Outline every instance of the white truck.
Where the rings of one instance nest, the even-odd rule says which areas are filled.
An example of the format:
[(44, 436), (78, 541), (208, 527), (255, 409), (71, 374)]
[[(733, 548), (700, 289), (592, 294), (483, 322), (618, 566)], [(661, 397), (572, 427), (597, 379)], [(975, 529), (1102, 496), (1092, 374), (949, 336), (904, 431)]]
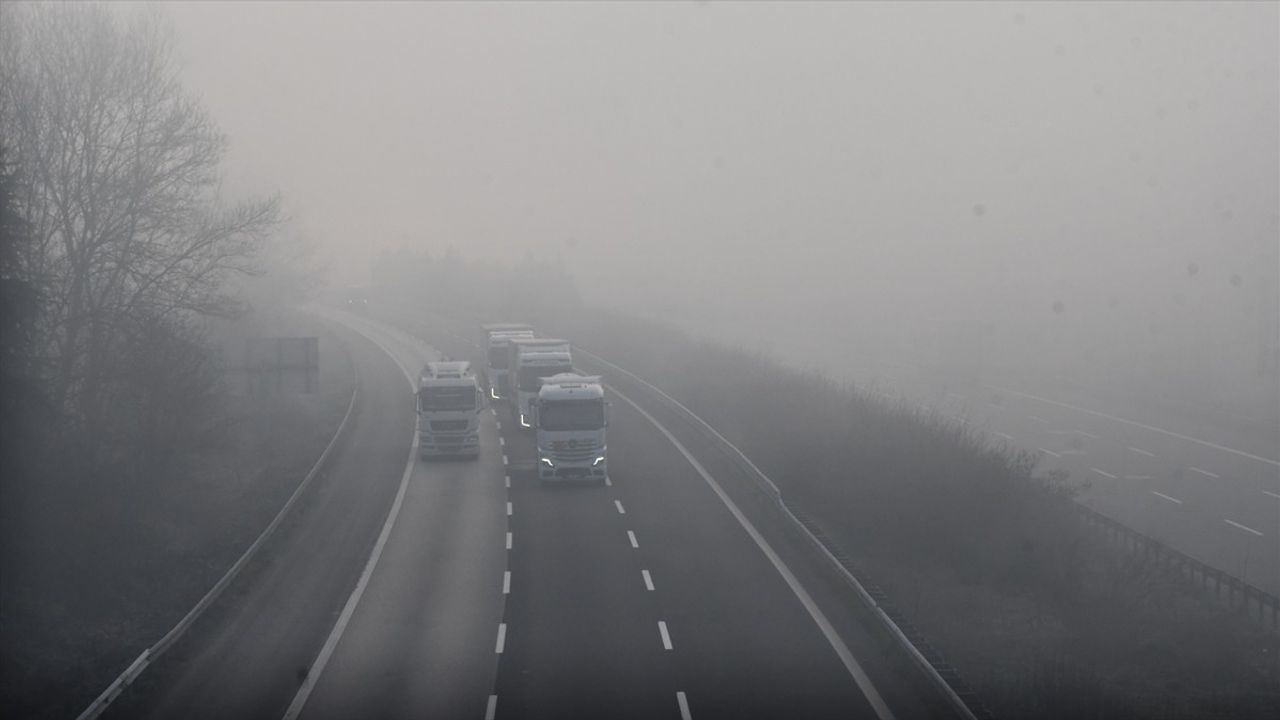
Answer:
[(530, 403), (539, 391), (539, 379), (573, 371), (570, 346), (567, 340), (548, 338), (511, 338), (509, 342), (508, 383), (512, 388), (510, 394), (513, 405), (513, 411), (522, 428), (532, 428)]
[(486, 376), (490, 397), (496, 400), (502, 398), (509, 392), (508, 383), (508, 348), (510, 339), (518, 337), (530, 338), (535, 337), (532, 326), (520, 323), (495, 323), (481, 326), (487, 336), (487, 359)]
[(423, 458), (458, 455), (476, 457), (480, 455), (479, 424), (483, 396), (470, 363), (463, 361), (427, 362), (420, 375), (416, 396), (417, 400), (419, 451)]
[(533, 405), (536, 436), (538, 479), (544, 482), (577, 480), (604, 483), (608, 477), (607, 462), (606, 428), (608, 424), (609, 406), (605, 400), (600, 377), (563, 373), (541, 379), (541, 386)]

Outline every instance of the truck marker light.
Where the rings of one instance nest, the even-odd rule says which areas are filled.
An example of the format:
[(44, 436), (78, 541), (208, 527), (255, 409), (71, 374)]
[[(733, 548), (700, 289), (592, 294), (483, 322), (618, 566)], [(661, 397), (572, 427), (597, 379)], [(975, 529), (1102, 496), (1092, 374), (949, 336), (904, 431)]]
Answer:
[(527, 421), (525, 416), (522, 412), (520, 415), (520, 422), (523, 427), (528, 428), (532, 427)]
[(544, 457), (539, 459), (541, 462), (546, 464), (549, 467), (554, 467), (554, 463), (549, 459)]
[(598, 456), (593, 463), (593, 467), (597, 466), (601, 463), (605, 461), (605, 457), (603, 456)]
[(490, 394), (491, 398), (496, 400), (500, 399), (498, 395), (495, 390), (491, 387), (490, 390)]

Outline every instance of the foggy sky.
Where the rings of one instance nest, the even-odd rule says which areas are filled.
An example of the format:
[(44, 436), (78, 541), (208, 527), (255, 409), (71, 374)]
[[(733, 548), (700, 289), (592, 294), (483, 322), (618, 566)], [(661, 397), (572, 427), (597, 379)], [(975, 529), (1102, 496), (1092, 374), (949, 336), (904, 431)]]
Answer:
[[(370, 255), (384, 247), (459, 248), (467, 257), (517, 260), (527, 252), (565, 258), (588, 298), (668, 317), (742, 342), (756, 325), (805, 328), (805, 333), (769, 332), (766, 344), (805, 342), (815, 327), (854, 345), (859, 338), (928, 353), (919, 339), (992, 324), (1026, 334), (1055, 322), (1074, 350), (1114, 343), (1157, 326), (1181, 348), (1222, 345), (1247, 366), (1261, 285), (1274, 282), (1280, 188), (1280, 13), (1276, 3), (896, 4), (359, 4), (169, 4), (188, 87), (201, 97), (231, 140), (228, 192), (282, 191), (296, 227), (324, 247), (337, 281), (365, 282)], [(1188, 287), (1188, 264), (1200, 271)]]

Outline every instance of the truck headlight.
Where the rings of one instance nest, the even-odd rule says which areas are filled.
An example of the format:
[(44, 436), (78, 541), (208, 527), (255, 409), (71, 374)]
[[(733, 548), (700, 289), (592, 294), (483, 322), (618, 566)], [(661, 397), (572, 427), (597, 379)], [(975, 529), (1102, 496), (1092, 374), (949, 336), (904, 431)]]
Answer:
[(593, 463), (593, 467), (597, 466), (604, 462), (605, 460), (605, 456), (598, 456)]
[(539, 460), (549, 467), (554, 468), (554, 464), (549, 458), (543, 457)]

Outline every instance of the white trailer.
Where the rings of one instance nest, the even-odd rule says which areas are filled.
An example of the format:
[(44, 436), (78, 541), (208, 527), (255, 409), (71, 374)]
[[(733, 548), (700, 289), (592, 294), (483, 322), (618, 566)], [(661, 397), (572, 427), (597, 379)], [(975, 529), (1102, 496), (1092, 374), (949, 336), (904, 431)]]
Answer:
[(513, 338), (533, 338), (534, 334), (532, 326), (521, 323), (495, 323), (481, 326), (487, 335), (486, 350), (487, 366), (485, 372), (485, 378), (491, 399), (500, 399), (510, 392), (508, 385), (508, 366), (509, 356), (508, 351), (509, 341)]

